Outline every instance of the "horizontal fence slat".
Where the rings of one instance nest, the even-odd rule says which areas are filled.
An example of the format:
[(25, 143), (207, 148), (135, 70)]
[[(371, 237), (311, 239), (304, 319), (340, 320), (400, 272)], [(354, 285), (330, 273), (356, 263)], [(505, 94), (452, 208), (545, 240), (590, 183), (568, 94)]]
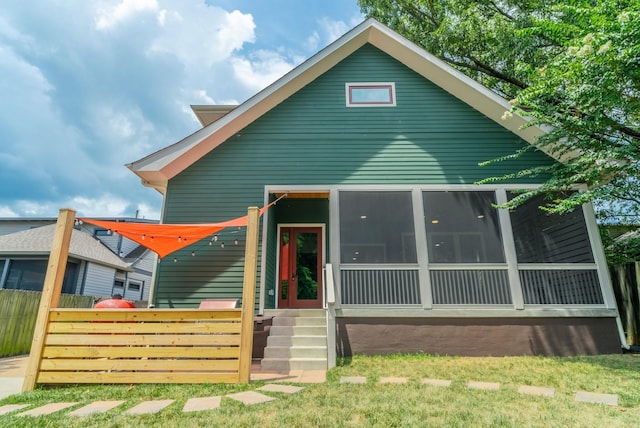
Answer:
[(119, 334), (123, 333), (132, 334), (149, 334), (153, 333), (160, 334), (180, 333), (184, 334), (205, 333), (215, 334), (218, 333), (240, 333), (242, 325), (238, 322), (210, 323), (211, 322), (166, 323), (109, 322), (106, 323), (90, 322), (54, 322), (49, 324), (48, 333), (56, 334), (63, 333), (85, 333), (89, 334), (102, 333), (106, 333)]
[(61, 309), (57, 308), (50, 310), (50, 321), (54, 322), (71, 321), (133, 321), (156, 322), (183, 321), (233, 321), (241, 319), (241, 309), (211, 310), (207, 310), (193, 309), (189, 310), (159, 309), (88, 309), (84, 310), (80, 309)]
[(178, 346), (156, 347), (125, 347), (79, 346), (48, 346), (44, 348), (43, 355), (46, 358), (177, 358), (177, 357), (190, 359), (203, 358), (239, 358), (240, 352), (240, 348), (236, 346), (230, 347), (184, 347)]
[(89, 372), (40, 372), (37, 378), (37, 383), (56, 384), (73, 384), (77, 383), (86, 384), (113, 384), (152, 383), (156, 384), (161, 383), (239, 383), (239, 373), (211, 373), (203, 372), (181, 373), (155, 373), (151, 375), (147, 372), (107, 372), (103, 373)]
[(190, 335), (179, 335), (175, 334), (159, 335), (138, 335), (116, 334), (112, 335), (106, 334), (95, 334), (91, 335), (87, 334), (80, 335), (68, 334), (48, 334), (46, 337), (45, 345), (70, 345), (119, 346), (123, 345), (144, 346), (150, 345), (161, 346), (175, 346), (201, 345), (205, 346), (220, 345), (232, 345), (239, 346), (240, 342), (240, 335), (212, 335), (208, 334)]
[(230, 371), (239, 369), (239, 362), (237, 359), (203, 360), (147, 359), (43, 359), (40, 368), (41, 371), (109, 371), (113, 370), (122, 371), (150, 371), (154, 372), (163, 371), (209, 371), (213, 372), (218, 371)]
[(240, 349), (242, 329), (241, 310), (231, 309), (215, 310), (143, 310), (137, 309), (75, 310), (53, 309), (46, 328), (45, 343), (36, 382), (42, 383), (236, 383), (240, 381)]

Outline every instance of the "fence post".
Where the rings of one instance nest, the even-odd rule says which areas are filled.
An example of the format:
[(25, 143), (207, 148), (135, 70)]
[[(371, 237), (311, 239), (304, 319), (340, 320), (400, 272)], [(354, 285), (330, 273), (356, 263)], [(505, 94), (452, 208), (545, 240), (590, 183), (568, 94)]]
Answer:
[(248, 383), (250, 379), (252, 353), (253, 337), (255, 294), (257, 271), (258, 230), (259, 222), (259, 211), (258, 207), (248, 207), (248, 221), (247, 225), (245, 255), (243, 286), (241, 327), (240, 359), (239, 362), (239, 383)]
[(29, 391), (34, 389), (42, 357), (50, 309), (58, 306), (68, 257), (68, 253), (75, 217), (75, 210), (64, 208), (60, 210), (53, 239), (38, 312), (25, 378), (23, 384), (22, 391)]

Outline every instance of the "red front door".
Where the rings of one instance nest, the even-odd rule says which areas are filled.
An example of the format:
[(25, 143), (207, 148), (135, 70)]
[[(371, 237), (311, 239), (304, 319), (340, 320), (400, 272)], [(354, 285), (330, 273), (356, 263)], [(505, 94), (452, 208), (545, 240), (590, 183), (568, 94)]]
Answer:
[(279, 308), (321, 308), (323, 304), (322, 289), (322, 227), (282, 227), (280, 231), (279, 242), (280, 257), (278, 279), (279, 277), (278, 304)]

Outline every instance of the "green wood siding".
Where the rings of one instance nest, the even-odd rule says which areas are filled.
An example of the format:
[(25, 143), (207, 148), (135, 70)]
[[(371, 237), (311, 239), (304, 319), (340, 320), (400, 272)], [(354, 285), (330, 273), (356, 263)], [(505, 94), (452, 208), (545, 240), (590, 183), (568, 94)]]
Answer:
[[(178, 175), (169, 182), (165, 204), (164, 222), (206, 222), (224, 220), (245, 214), (247, 206), (263, 204), (264, 185), (452, 184), (469, 184), (489, 176), (498, 175), (553, 161), (539, 151), (527, 153), (518, 159), (499, 163), (488, 167), (478, 167), (479, 162), (510, 154), (527, 143), (371, 45), (366, 45)], [(236, 247), (228, 244), (232, 231), (223, 231), (225, 248), (196, 243), (196, 257), (190, 257), (192, 248), (177, 253), (178, 263), (164, 259), (160, 265), (155, 301), (159, 306), (196, 306), (202, 298), (239, 296), (242, 281), (243, 245)], [(345, 87), (346, 82), (395, 82), (397, 107), (346, 108)], [(275, 247), (270, 244), (267, 259), (273, 265)], [(275, 271), (269, 268), (267, 283), (273, 282)], [(271, 230), (274, 225), (270, 219), (269, 240), (276, 238)], [(245, 237), (237, 233), (243, 243)]]

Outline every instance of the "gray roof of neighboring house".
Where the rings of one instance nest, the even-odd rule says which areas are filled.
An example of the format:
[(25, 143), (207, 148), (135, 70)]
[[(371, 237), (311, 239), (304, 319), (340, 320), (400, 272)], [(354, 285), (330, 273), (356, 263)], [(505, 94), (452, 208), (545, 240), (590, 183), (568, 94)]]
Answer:
[[(48, 255), (50, 252), (56, 227), (56, 224), (49, 225), (0, 236), (0, 256), (25, 256)], [(123, 261), (106, 247), (98, 240), (83, 232), (73, 229), (69, 251), (69, 255), (77, 258), (123, 270), (131, 270), (130, 265)]]

